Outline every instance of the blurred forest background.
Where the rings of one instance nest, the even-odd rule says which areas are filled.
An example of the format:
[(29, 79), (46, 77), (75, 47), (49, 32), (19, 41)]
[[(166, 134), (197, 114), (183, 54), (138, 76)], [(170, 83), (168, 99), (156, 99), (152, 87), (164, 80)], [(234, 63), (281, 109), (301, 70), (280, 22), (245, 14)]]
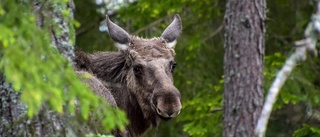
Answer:
[[(222, 109), (223, 75), (223, 56), (224, 50), (223, 46), (224, 34), (223, 23), (226, 0), (201, 0), (203, 1), (189, 0), (174, 1), (172, 0), (163, 1), (143, 0), (114, 1), (110, 0), (102, 1), (97, 0), (96, 3), (93, 1), (75, 1), (76, 7), (76, 19), (81, 25), (77, 30), (76, 47), (86, 51), (93, 52), (103, 50), (116, 50), (112, 41), (105, 32), (100, 31), (103, 26), (104, 14), (110, 15), (112, 20), (132, 34), (142, 37), (155, 37), (160, 36), (165, 27), (169, 24), (174, 13), (179, 13), (182, 19), (183, 27), (183, 32), (179, 39), (176, 48), (177, 55), (176, 60), (178, 63), (177, 70), (175, 74), (175, 84), (181, 92), (183, 103), (183, 109), (181, 113), (177, 118), (167, 122), (162, 122), (158, 128), (149, 132), (149, 136), (181, 136), (185, 135), (198, 136), (222, 136)], [(282, 89), (273, 113), (272, 112), (271, 123), (268, 125), (267, 136), (319, 136), (320, 118), (320, 101), (320, 62), (319, 58), (309, 58), (307, 61), (302, 63), (295, 69)], [(311, 0), (267, 0), (267, 23), (264, 72), (265, 78), (265, 91), (267, 91), (277, 72), (282, 66), (287, 58), (294, 50), (293, 42), (303, 38), (304, 30), (312, 15), (315, 11), (316, 2)]]
[[(205, 137), (210, 136), (218, 137), (222, 136), (223, 71), (224, 15), (226, 0), (167, 0), (163, 1), (145, 0), (75, 0), (75, 10), (74, 15), (75, 19), (71, 24), (75, 26), (74, 41), (75, 49), (93, 53), (99, 51), (116, 51), (116, 48), (105, 30), (105, 15), (108, 14), (112, 20), (131, 34), (146, 38), (158, 37), (172, 20), (172, 15), (177, 12), (182, 19), (183, 31), (176, 46), (176, 60), (178, 64), (175, 73), (175, 84), (181, 93), (183, 109), (178, 117), (166, 122), (162, 121), (159, 127), (148, 132), (145, 136), (171, 137), (186, 136)], [(320, 58), (308, 57), (307, 61), (298, 65), (291, 75), (282, 89), (271, 117), (266, 136), (279, 137), (293, 136), (298, 137), (313, 137), (320, 136)], [(302, 38), (306, 26), (315, 10), (316, 1), (312, 0), (267, 0), (267, 12), (264, 75), (264, 87), (267, 92), (277, 72), (282, 66), (287, 58), (294, 50), (293, 42)], [(2, 50), (12, 43), (10, 39), (12, 32), (6, 28), (6, 21), (5, 12), (9, 2), (4, 0), (0, 0), (0, 45)], [(21, 31), (22, 38), (43, 33), (31, 32), (26, 34)], [(0, 56), (6, 57), (15, 56), (14, 50), (9, 53)], [(24, 98), (23, 101), (32, 103), (32, 99)], [(44, 95), (39, 88), (39, 96)], [(1, 67), (7, 62), (2, 60)], [(6, 75), (13, 75), (14, 72), (10, 72)], [(22, 87), (14, 87), (19, 90)], [(56, 111), (62, 108), (55, 108)], [(50, 103), (54, 104), (59, 101)]]

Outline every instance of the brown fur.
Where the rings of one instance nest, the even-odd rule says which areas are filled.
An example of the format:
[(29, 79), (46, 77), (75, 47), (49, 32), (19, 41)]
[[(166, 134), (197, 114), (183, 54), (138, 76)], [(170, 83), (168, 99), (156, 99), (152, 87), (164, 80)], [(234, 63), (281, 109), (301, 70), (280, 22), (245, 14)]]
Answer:
[(77, 74), (85, 84), (88, 84), (91, 91), (93, 91), (98, 95), (105, 99), (111, 106), (117, 106), (116, 102), (111, 93), (104, 85), (101, 80), (100, 80), (91, 74), (85, 71), (76, 71)]
[(86, 54), (83, 52), (76, 52), (76, 68), (90, 72), (103, 82), (105, 86), (109, 89), (115, 101), (117, 106), (125, 111), (130, 123), (127, 127), (127, 131), (121, 134), (115, 133), (116, 136), (120, 136), (137, 137), (142, 135), (151, 126), (156, 127), (161, 119), (171, 119), (180, 113), (181, 105), (180, 100), (181, 96), (178, 90), (173, 84), (173, 72), (175, 65), (174, 59), (175, 53), (173, 48), (177, 37), (181, 34), (181, 20), (179, 15), (175, 15), (173, 21), (159, 38), (147, 39), (131, 36), (125, 31), (107, 18), (107, 24), (109, 29), (109, 33), (111, 37), (116, 43), (120, 50), (117, 52), (100, 52), (93, 54)]
[[(106, 82), (117, 104), (117, 106), (125, 110), (130, 121), (130, 125), (127, 127), (129, 136), (140, 136), (151, 126), (157, 126), (161, 117), (157, 113), (155, 109), (152, 105), (152, 102), (157, 101), (154, 97), (159, 97), (163, 96), (164, 101), (161, 102), (164, 108), (171, 107), (175, 107), (180, 110), (181, 106), (180, 101), (180, 93), (173, 85), (172, 73), (170, 71), (170, 64), (173, 59), (175, 52), (171, 49), (166, 47), (166, 43), (163, 39), (159, 38), (148, 40), (132, 37), (133, 40), (129, 47), (130, 49), (126, 51), (112, 52), (100, 52), (95, 54), (89, 55), (77, 52), (77, 59), (84, 59), (90, 62), (88, 66), (84, 66), (83, 60), (79, 60), (75, 63), (81, 63), (83, 68), (88, 69), (100, 79)], [(143, 65), (143, 76), (137, 78), (132, 70), (132, 66), (137, 64)], [(162, 68), (164, 70), (155, 70), (158, 68)], [(171, 104), (165, 104), (165, 102), (169, 102)]]

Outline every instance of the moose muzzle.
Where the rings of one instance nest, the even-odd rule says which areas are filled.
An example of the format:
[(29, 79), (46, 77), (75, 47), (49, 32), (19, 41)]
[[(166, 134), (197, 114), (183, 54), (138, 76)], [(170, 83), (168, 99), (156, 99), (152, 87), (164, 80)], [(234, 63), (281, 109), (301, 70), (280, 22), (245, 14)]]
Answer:
[(172, 90), (168, 91), (164, 91), (156, 92), (154, 96), (153, 101), (157, 114), (164, 118), (170, 118), (168, 119), (175, 117), (179, 114), (182, 107), (181, 102), (180, 103), (181, 96), (178, 90), (174, 87)]

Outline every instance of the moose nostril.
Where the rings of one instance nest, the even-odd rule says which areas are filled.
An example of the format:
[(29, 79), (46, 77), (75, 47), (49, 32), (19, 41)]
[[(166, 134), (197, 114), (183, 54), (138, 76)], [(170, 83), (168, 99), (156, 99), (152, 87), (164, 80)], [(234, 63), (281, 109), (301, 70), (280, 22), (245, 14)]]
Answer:
[(157, 113), (161, 116), (167, 118), (172, 118), (176, 116), (180, 113), (180, 111), (174, 112), (170, 111), (168, 112), (162, 111), (158, 108), (156, 108)]
[(175, 113), (173, 112), (168, 112), (167, 114), (169, 117), (173, 115)]

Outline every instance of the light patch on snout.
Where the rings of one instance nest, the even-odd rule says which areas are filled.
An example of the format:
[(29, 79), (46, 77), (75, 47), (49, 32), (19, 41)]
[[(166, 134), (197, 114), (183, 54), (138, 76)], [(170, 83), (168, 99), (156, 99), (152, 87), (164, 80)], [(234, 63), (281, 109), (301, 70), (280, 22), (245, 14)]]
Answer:
[[(165, 118), (171, 118), (175, 117), (179, 114), (182, 107), (179, 97), (168, 97), (162, 96), (164, 97), (159, 97), (157, 100), (156, 112), (161, 116)], [(168, 101), (169, 100), (171, 101)]]
[(163, 112), (162, 113), (160, 109), (156, 108), (157, 113), (161, 116), (165, 118), (171, 118), (176, 117), (179, 113), (180, 115), (180, 110), (177, 112), (169, 115), (168, 113)]

